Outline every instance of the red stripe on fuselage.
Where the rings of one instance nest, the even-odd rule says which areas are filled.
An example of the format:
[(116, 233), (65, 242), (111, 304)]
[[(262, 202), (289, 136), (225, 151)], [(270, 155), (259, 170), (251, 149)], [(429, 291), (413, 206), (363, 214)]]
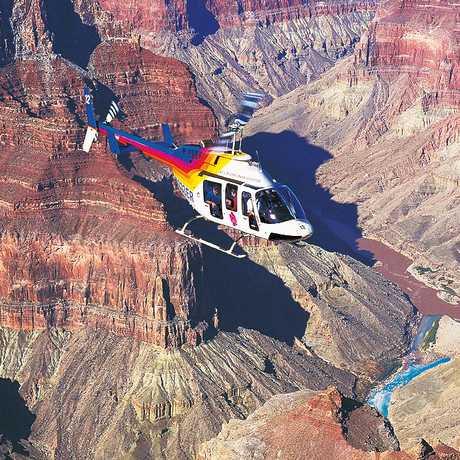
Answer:
[[(176, 168), (186, 174), (193, 170), (200, 169), (205, 162), (206, 159), (210, 156), (209, 149), (205, 148), (200, 149), (198, 156), (190, 162), (187, 162), (170, 154), (158, 150), (134, 140), (126, 138), (122, 135), (116, 134), (116, 140), (126, 145), (131, 145), (139, 149), (143, 153), (165, 163), (172, 168)], [(104, 135), (108, 134), (106, 130), (102, 128), (99, 128), (99, 132)]]

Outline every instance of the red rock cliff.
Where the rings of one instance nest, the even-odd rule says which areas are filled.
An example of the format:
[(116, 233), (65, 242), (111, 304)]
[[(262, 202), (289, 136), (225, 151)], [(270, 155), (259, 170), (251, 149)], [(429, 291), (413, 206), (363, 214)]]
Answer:
[[(330, 15), (347, 14), (354, 11), (373, 10), (376, 6), (376, 2), (372, 0), (349, 1), (345, 0), (330, 0), (326, 2), (306, 2), (302, 0), (271, 0), (267, 1), (255, 0), (245, 0), (236, 2), (232, 0), (183, 0), (152, 2), (136, 2), (135, 8), (131, 2), (119, 2), (112, 0), (98, 0), (101, 9), (112, 14), (115, 19), (130, 25), (130, 29), (151, 32), (169, 31), (176, 32), (187, 30), (196, 27), (201, 15), (202, 21), (205, 23), (204, 14), (211, 13), (211, 17), (219, 26), (224, 28), (256, 23), (265, 25), (307, 17), (312, 17), (322, 15)], [(88, 6), (84, 4), (84, 0), (78, 2), (85, 5), (81, 10), (87, 10)], [(197, 17), (196, 22), (193, 17)]]
[(375, 21), (371, 24), (368, 35), (362, 44), (359, 55), (371, 72), (376, 72), (390, 79), (406, 73), (430, 90), (436, 93), (437, 101), (441, 98), (455, 105), (460, 104), (460, 76), (459, 72), (460, 50), (460, 30), (458, 26), (460, 19), (458, 5), (446, 0), (429, 0), (395, 1), (391, 0), (383, 3), (378, 9)]
[[(0, 325), (27, 330), (59, 326), (72, 329), (86, 327), (110, 330), (115, 334), (131, 336), (163, 347), (178, 346), (186, 342), (196, 344), (202, 339), (210, 314), (201, 287), (202, 266), (199, 248), (176, 237), (168, 225), (162, 205), (145, 188), (134, 182), (107, 150), (103, 140), (88, 155), (77, 149), (84, 134), (82, 90), (85, 76), (62, 59), (45, 56), (42, 60), (19, 61), (3, 69), (0, 75), (0, 121), (2, 128), (1, 141), (0, 184)], [(129, 45), (117, 44), (116, 53), (111, 54), (112, 66), (118, 71), (110, 75), (97, 49), (93, 61), (93, 72), (119, 89), (121, 76), (131, 83), (130, 92), (123, 93), (126, 108), (139, 128), (149, 121), (178, 118), (180, 122), (173, 129), (184, 141), (211, 136), (214, 131), (214, 119), (210, 111), (199, 104), (190, 75), (183, 66), (172, 59), (158, 58), (139, 49), (136, 54)], [(128, 69), (122, 57), (128, 55), (131, 63)], [(180, 111), (177, 107), (190, 107), (190, 112)]]

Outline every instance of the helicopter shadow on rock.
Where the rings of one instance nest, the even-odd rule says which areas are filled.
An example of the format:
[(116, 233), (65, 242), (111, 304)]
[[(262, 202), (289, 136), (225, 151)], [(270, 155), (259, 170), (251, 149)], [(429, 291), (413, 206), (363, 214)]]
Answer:
[[(300, 338), (304, 335), (309, 314), (292, 298), (291, 291), (286, 287), (282, 280), (248, 258), (238, 259), (222, 253), (203, 245), (202, 249), (204, 262), (203, 269), (205, 294), (212, 311), (217, 307), (219, 318), (219, 329), (236, 333), (239, 327), (256, 330), (266, 335), (292, 345), (295, 337)], [(164, 204), (168, 222), (177, 229), (195, 214), (187, 202), (175, 193), (172, 177), (165, 177), (159, 181), (152, 181), (138, 174), (128, 155), (119, 160), (131, 174), (131, 178), (150, 191), (158, 200)], [(198, 220), (190, 226), (194, 235), (228, 248), (233, 241), (227, 234), (217, 229), (215, 224)]]
[(330, 251), (348, 255), (370, 266), (376, 262), (372, 252), (361, 250), (358, 245), (358, 239), (363, 236), (358, 225), (358, 216), (357, 205), (353, 203), (340, 203), (335, 201), (330, 192), (317, 183), (316, 172), (321, 165), (332, 159), (332, 155), (324, 149), (309, 143), (306, 139), (291, 131), (284, 131), (280, 133), (270, 133), (264, 132), (256, 134), (244, 139), (243, 148), (255, 158), (259, 157), (262, 167), (270, 173), (278, 182), (288, 185), (295, 193), (301, 202), (314, 229), (314, 233), (309, 242)]

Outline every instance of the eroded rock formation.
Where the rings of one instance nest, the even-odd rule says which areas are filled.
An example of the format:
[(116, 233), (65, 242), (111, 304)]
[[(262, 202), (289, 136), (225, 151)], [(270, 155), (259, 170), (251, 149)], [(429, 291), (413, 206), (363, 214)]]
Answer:
[(349, 407), (350, 401), (345, 401), (336, 389), (331, 388), (324, 392), (305, 391), (275, 396), (243, 421), (233, 420), (224, 425), (219, 435), (201, 446), (198, 456), (198, 460), (225, 460), (247, 458), (310, 459), (314, 460), (331, 459), (387, 459), (416, 460), (449, 458), (456, 459), (460, 458), (460, 452), (441, 444), (434, 449), (423, 441), (414, 449), (407, 451), (398, 451), (398, 443), (389, 424), (371, 408), (363, 406), (351, 411)]
[[(459, 300), (458, 256), (460, 214), (458, 205), (459, 175), (458, 135), (459, 131), (457, 6), (448, 2), (388, 2), (382, 4), (368, 33), (364, 35), (353, 56), (339, 63), (316, 82), (278, 99), (255, 120), (251, 132), (272, 132), (295, 131), (323, 150), (313, 163), (318, 169), (316, 176), (318, 183), (332, 196), (319, 210), (323, 217), (334, 220), (349, 219), (352, 225), (359, 224), (367, 236), (382, 240), (415, 260), (413, 271), (428, 284), (436, 286), (442, 298), (455, 304)], [(357, 203), (357, 215), (341, 216), (333, 212), (339, 208), (343, 209), (350, 203)], [(306, 143), (303, 150), (307, 156), (310, 149)]]
[(243, 91), (259, 90), (272, 96), (283, 94), (301, 84), (315, 78), (342, 56), (349, 54), (373, 15), (375, 8), (375, 1), (335, 1), (306, 3), (302, 1), (288, 2), (240, 2), (192, 0), (179, 0), (172, 2), (137, 2), (135, 6), (128, 2), (74, 0), (73, 7), (85, 23), (93, 26), (102, 38), (129, 37), (140, 41), (144, 47), (157, 53), (177, 58), (189, 65), (197, 79), (199, 94), (209, 102), (220, 116), (235, 108), (237, 100)]
[[(415, 318), (415, 309), (398, 287), (386, 280), (379, 274), (351, 258), (326, 251), (311, 244), (301, 249), (290, 245), (249, 246), (245, 246), (252, 260), (261, 265), (281, 279), (289, 289), (296, 304), (305, 311), (307, 319), (302, 323), (300, 317), (289, 327), (298, 334), (295, 340), (296, 345), (314, 355), (319, 356), (339, 367), (347, 369), (359, 377), (358, 393), (362, 391), (365, 382), (377, 380), (387, 373), (409, 349)], [(281, 322), (273, 315), (269, 320), (273, 323)], [(257, 285), (253, 284), (253, 288), (257, 291)], [(295, 316), (295, 310), (289, 314)], [(271, 312), (267, 309), (267, 316)]]
[(0, 329), (1, 355), (1, 373), (21, 382), (21, 392), (37, 417), (29, 440), (42, 451), (45, 458), (65, 458), (77, 454), (79, 458), (119, 458), (126, 454), (136, 458), (193, 458), (199, 445), (217, 434), (223, 421), (246, 416), (273, 394), (307, 388), (321, 390), (335, 381), (344, 394), (352, 395), (355, 378), (349, 373), (338, 369), (316, 358), (293, 352), (287, 345), (254, 331), (242, 330), (238, 333), (220, 333), (212, 340), (197, 347), (185, 347), (167, 353), (130, 337), (118, 337), (105, 331), (87, 328), (71, 333), (58, 329), (28, 333)]

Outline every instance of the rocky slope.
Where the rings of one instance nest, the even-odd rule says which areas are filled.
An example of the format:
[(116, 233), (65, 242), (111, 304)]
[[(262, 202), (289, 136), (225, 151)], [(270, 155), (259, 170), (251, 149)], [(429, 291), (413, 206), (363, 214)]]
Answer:
[(388, 459), (456, 459), (460, 458), (460, 452), (441, 444), (434, 449), (422, 441), (417, 447), (406, 451), (399, 451), (398, 443), (388, 422), (367, 406), (353, 407), (353, 401), (345, 400), (336, 389), (331, 388), (324, 392), (303, 391), (289, 394), (275, 396), (243, 421), (233, 420), (224, 425), (219, 435), (201, 446), (198, 456), (199, 460), (255, 458), (304, 459)]
[[(368, 33), (364, 35), (353, 56), (339, 63), (316, 82), (300, 88), (277, 100), (254, 120), (252, 132), (282, 133), (278, 136), (286, 140), (291, 130), (309, 141), (281, 145), (303, 151), (306, 164), (315, 167), (317, 184), (324, 199), (319, 212), (325, 218), (344, 221), (351, 226), (359, 224), (367, 235), (386, 242), (414, 260), (413, 271), (426, 282), (438, 288), (442, 298), (453, 303), (458, 302), (460, 290), (458, 274), (460, 209), (458, 205), (459, 194), (458, 115), (458, 29), (456, 21), (456, 5), (446, 2), (388, 2), (381, 5)], [(314, 152), (316, 159), (307, 159)], [(261, 133), (256, 140), (264, 141)], [(356, 210), (352, 210), (352, 203), (356, 203)]]
[[(360, 393), (367, 382), (377, 380), (388, 373), (409, 348), (415, 316), (415, 309), (397, 287), (372, 270), (351, 258), (328, 252), (312, 244), (300, 249), (290, 245), (272, 245), (265, 247), (255, 246), (245, 246), (252, 260), (262, 266), (281, 279), (289, 289), (295, 302), (306, 312), (308, 320), (301, 324), (298, 320), (294, 330), (299, 332), (295, 344), (307, 350), (315, 356), (319, 356), (338, 367), (347, 369), (359, 377), (358, 393)], [(273, 323), (280, 321), (274, 316), (268, 319)]]
[(460, 331), (460, 323), (448, 318), (441, 318), (436, 335), (436, 341), (432, 348), (432, 351), (450, 356), (451, 361), (437, 368), (425, 373), (394, 393), (392, 403), (390, 407), (389, 417), (403, 446), (412, 446), (421, 435), (431, 443), (438, 440), (460, 449), (460, 436), (458, 428), (460, 424), (460, 407), (458, 395), (460, 394), (460, 385), (458, 377), (460, 370), (460, 343), (458, 338)]
[[(258, 90), (271, 96), (280, 95), (316, 77), (331, 66), (336, 60), (350, 52), (371, 19), (375, 8), (374, 0), (317, 2), (291, 1), (246, 2), (212, 1), (136, 2), (135, 7), (129, 2), (74, 0), (69, 7), (87, 27), (92, 27), (99, 38), (130, 37), (141, 42), (143, 46), (157, 53), (175, 57), (189, 65), (197, 80), (199, 94), (211, 104), (219, 116), (228, 114), (229, 110), (235, 110), (236, 101), (243, 91)], [(82, 28), (81, 24), (76, 22), (68, 34), (75, 35)], [(55, 35), (54, 48), (72, 52), (60, 45), (59, 36)]]
[(136, 458), (192, 458), (199, 444), (217, 434), (222, 422), (232, 417), (243, 418), (273, 394), (305, 388), (324, 389), (334, 380), (347, 395), (351, 395), (354, 379), (349, 373), (339, 370), (316, 358), (293, 352), (288, 346), (254, 331), (242, 330), (238, 333), (221, 333), (208, 343), (197, 347), (185, 347), (166, 353), (148, 344), (129, 337), (121, 338), (102, 330), (97, 331), (88, 328), (73, 332), (58, 330), (28, 333), (1, 329), (1, 374), (21, 382), (21, 391), (37, 418), (33, 425), (30, 440), (35, 447), (41, 450), (45, 458), (67, 458), (78, 453), (78, 458), (121, 458), (124, 454)]

